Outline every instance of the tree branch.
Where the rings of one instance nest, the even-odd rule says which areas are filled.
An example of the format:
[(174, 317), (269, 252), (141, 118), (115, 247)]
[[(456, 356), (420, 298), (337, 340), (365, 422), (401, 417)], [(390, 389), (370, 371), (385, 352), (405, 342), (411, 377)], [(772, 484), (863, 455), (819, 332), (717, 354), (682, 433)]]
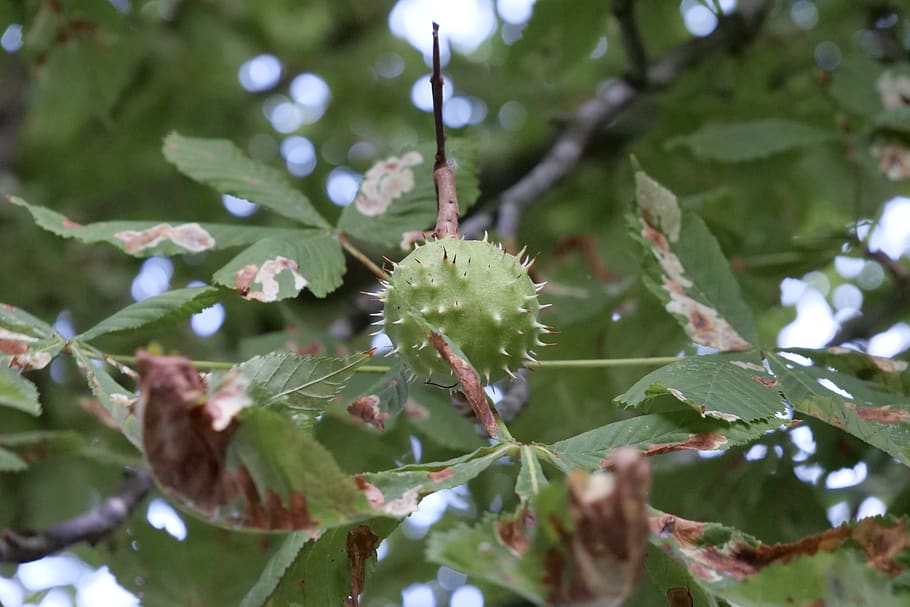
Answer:
[[(699, 63), (714, 53), (734, 50), (752, 39), (758, 31), (770, 9), (768, 0), (744, 0), (736, 13), (719, 16), (719, 25), (711, 35), (686, 42), (655, 59), (646, 66), (644, 82), (638, 85), (628, 79), (617, 80), (602, 93), (581, 105), (565, 129), (541, 160), (521, 179), (502, 193), (499, 200), (499, 213), (496, 230), (509, 246), (514, 246), (520, 220), (525, 211), (544, 194), (574, 170), (591, 138), (602, 126), (611, 122), (649, 93), (668, 87), (687, 69)], [(475, 236), (490, 226), (492, 213), (480, 213), (475, 220), (464, 222), (462, 232), (467, 235)]]
[(437, 238), (458, 237), (458, 222), (459, 208), (456, 191), (454, 170), (448, 165), (445, 149), (445, 137), (443, 117), (443, 93), (444, 81), (441, 73), (439, 41), (438, 36), (439, 25), (433, 22), (433, 71), (431, 79), (431, 86), (437, 150), (434, 165), (433, 175), (437, 199), (437, 221), (432, 235)]
[(647, 55), (635, 17), (633, 0), (613, 0), (612, 11), (617, 20), (620, 30), (620, 35), (628, 63), (628, 70), (625, 78), (629, 82), (639, 86), (645, 83), (647, 72)]
[(828, 347), (839, 345), (847, 342), (869, 338), (894, 321), (907, 306), (910, 301), (910, 270), (906, 269), (899, 261), (892, 258), (885, 252), (881, 250), (872, 250), (855, 238), (853, 244), (861, 247), (861, 251), (865, 257), (878, 262), (891, 277), (893, 284), (891, 291), (870, 310), (842, 323), (840, 328), (832, 339), (827, 343)]
[(7, 529), (0, 536), (0, 563), (23, 563), (36, 560), (83, 541), (94, 544), (121, 525), (144, 498), (153, 485), (153, 480), (148, 471), (140, 470), (129, 473), (118, 492), (106, 498), (97, 506), (68, 520), (63, 521), (43, 530), (35, 531), (17, 532)]

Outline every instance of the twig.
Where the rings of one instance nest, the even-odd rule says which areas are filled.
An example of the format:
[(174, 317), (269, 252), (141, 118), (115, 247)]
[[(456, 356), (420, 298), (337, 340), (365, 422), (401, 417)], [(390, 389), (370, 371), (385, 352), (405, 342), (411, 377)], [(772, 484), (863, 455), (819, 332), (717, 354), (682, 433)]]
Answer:
[(359, 249), (351, 243), (344, 233), (338, 233), (337, 237), (341, 245), (347, 252), (360, 262), (382, 281), (388, 279), (388, 274), (371, 260)]
[(528, 402), (530, 394), (528, 380), (528, 370), (524, 368), (518, 370), (516, 379), (512, 380), (508, 388), (498, 403), (496, 403), (495, 408), (506, 423), (512, 423), (518, 416)]
[(437, 148), (434, 166), (433, 175), (437, 198), (437, 220), (433, 235), (437, 238), (458, 237), (458, 219), (459, 209), (455, 184), (455, 173), (448, 164), (445, 151), (445, 136), (442, 112), (443, 106), (443, 87), (444, 83), (441, 72), (438, 31), (439, 25), (433, 22), (433, 73), (431, 79), (436, 140)]
[(855, 239), (852, 244), (859, 245), (864, 256), (879, 263), (891, 277), (893, 284), (892, 290), (870, 310), (844, 322), (833, 338), (826, 345), (830, 347), (857, 340), (868, 339), (896, 318), (910, 303), (910, 272), (899, 261), (892, 258), (885, 252), (881, 250), (872, 250), (864, 243)]
[(0, 563), (23, 563), (36, 560), (83, 541), (94, 544), (121, 525), (144, 498), (153, 485), (152, 477), (146, 470), (139, 470), (129, 474), (118, 492), (106, 498), (97, 506), (79, 515), (39, 531), (16, 532), (8, 529), (3, 531), (0, 537)]
[(644, 85), (647, 72), (647, 57), (646, 52), (635, 17), (633, 0), (613, 0), (612, 11), (617, 20), (620, 30), (620, 35), (628, 63), (626, 78), (629, 82), (638, 85)]
[[(637, 84), (627, 79), (616, 80), (600, 94), (581, 105), (563, 132), (535, 167), (517, 182), (501, 194), (496, 230), (513, 249), (521, 217), (532, 204), (574, 170), (591, 138), (602, 126), (611, 122), (631, 106), (637, 103), (648, 93), (660, 90), (672, 84), (681, 73), (716, 52), (733, 50), (747, 42), (756, 34), (770, 8), (768, 0), (743, 0), (738, 11), (732, 14), (719, 16), (720, 22), (713, 33), (703, 38), (694, 39), (678, 46), (648, 64), (643, 84)], [(479, 220), (470, 223), (472, 236), (490, 227)]]

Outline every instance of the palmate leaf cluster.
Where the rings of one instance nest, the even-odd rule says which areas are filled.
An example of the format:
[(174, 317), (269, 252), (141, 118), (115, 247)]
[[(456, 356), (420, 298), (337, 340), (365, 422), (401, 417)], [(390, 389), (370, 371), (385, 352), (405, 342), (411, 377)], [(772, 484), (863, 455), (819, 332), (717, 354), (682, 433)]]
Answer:
[[(664, 90), (654, 90), (593, 138), (576, 170), (525, 213), (518, 240), (539, 254), (534, 270), (548, 284), (540, 298), (555, 305), (540, 318), (560, 331), (524, 384), (527, 396), (494, 439), (488, 441), (445, 389), (413, 382), (401, 360), (374, 358), (357, 307), (377, 280), (357, 260), (403, 257), (403, 245), (435, 220), (432, 125), (407, 99), (412, 81), (425, 77), (421, 57), (387, 32), (388, 5), (341, 2), (220, 7), (191, 4), (117, 10), (45, 3), (0, 9), (0, 17), (25, 23), (25, 45), (2, 66), (31, 93), (17, 118), (20, 138), (10, 172), (0, 163), (0, 186), (10, 194), (0, 206), (0, 271), (6, 278), (0, 311), (0, 526), (38, 530), (84, 510), (115, 488), (123, 466), (151, 468), (161, 496), (178, 509), (189, 530), (183, 542), (149, 526), (142, 509), (99, 544), (72, 548), (89, 564), (104, 565), (146, 605), (200, 604), (285, 605), (397, 604), (409, 585), (426, 583), (442, 605), (454, 589), (436, 578), (441, 565), (462, 572), (489, 604), (766, 605), (901, 605), (910, 600), (910, 475), (910, 377), (905, 360), (867, 355), (859, 332), (851, 347), (777, 348), (777, 334), (793, 317), (780, 303), (779, 282), (815, 271), (838, 283), (836, 256), (863, 258), (865, 271), (890, 277), (865, 288), (864, 316), (875, 331), (908, 318), (906, 261), (877, 259), (858, 223), (878, 216), (886, 199), (906, 191), (908, 108), (899, 91), (908, 59), (865, 30), (871, 8), (844, 1), (819, 7), (816, 30), (797, 28), (787, 3), (773, 3), (762, 29), (744, 48), (708, 56)], [(494, 210), (500, 194), (539, 160), (580, 100), (593, 96), (604, 73), (622, 78), (626, 64), (610, 2), (586, 2), (566, 12), (556, 0), (539, 0), (519, 42), (490, 39), (472, 56), (453, 52), (449, 67), (457, 92), (483, 101), (488, 118), (448, 139), (463, 213)], [(329, 113), (307, 130), (322, 158), (313, 176), (294, 180), (272, 156), (276, 134), (260, 115), (267, 94), (246, 94), (236, 84), (236, 67), (263, 48), (274, 49), (291, 71), (318, 71), (333, 88)], [(640, 5), (637, 23), (654, 57), (689, 43), (677, 6)], [(170, 257), (174, 289), (127, 304), (138, 258)], [(366, 176), (355, 201), (338, 212), (322, 187), (333, 165), (349, 165)], [(599, 554), (586, 543), (588, 526), (632, 530), (619, 551), (640, 552), (646, 572), (639, 581), (635, 558)], [(885, 502), (888, 514), (831, 528), (825, 510), (843, 501), (851, 514), (873, 493)], [(228, 311), (225, 327), (206, 341), (188, 330), (189, 317), (217, 303)], [(408, 516), (426, 498), (452, 504), (428, 532)], [(256, 202), (261, 210), (243, 222), (220, 212), (223, 194)], [(826, 491), (828, 474), (856, 466), (867, 472), (864, 485)], [(376, 201), (369, 175), (402, 177), (402, 194)], [(218, 445), (224, 456), (208, 471), (193, 465), (197, 444)], [(822, 44), (836, 44), (841, 57), (836, 70), (815, 65)], [(600, 365), (594, 361), (678, 356), (668, 364)], [(811, 428), (816, 449), (803, 452), (791, 439), (796, 428)], [(383, 77), (381, 57), (401, 59), (403, 76)], [(522, 106), (525, 123), (508, 131), (495, 118), (514, 114)], [(624, 464), (625, 447), (646, 454), (648, 464)], [(576, 369), (546, 366), (568, 359), (593, 361)], [(603, 500), (602, 510), (586, 510), (591, 494)], [(607, 54), (589, 57), (605, 34)], [(205, 424), (185, 412), (205, 406)]]

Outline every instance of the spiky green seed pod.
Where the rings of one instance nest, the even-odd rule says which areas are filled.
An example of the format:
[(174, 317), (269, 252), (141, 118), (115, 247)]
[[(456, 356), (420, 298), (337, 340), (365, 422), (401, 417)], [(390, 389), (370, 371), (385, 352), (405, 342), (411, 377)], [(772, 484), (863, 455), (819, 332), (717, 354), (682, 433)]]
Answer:
[[(380, 298), (384, 301), (384, 330), (400, 353), (419, 377), (438, 383), (451, 382), (453, 375), (450, 368), (426, 338), (427, 323), (454, 342), (483, 377), (494, 381), (534, 360), (532, 348), (541, 344), (539, 337), (547, 328), (538, 321), (539, 303), (536, 292), (543, 286), (533, 284), (526, 271), (530, 264), (486, 241), (465, 241), (454, 237), (425, 243), (396, 265)], [(426, 322), (415, 319), (419, 314)]]

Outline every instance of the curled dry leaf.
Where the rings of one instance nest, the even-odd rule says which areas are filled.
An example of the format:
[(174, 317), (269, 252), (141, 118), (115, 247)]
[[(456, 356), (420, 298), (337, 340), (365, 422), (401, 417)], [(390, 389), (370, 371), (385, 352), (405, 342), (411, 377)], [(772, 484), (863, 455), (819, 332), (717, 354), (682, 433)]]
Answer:
[(494, 526), (494, 532), (497, 540), (516, 557), (522, 557), (530, 548), (532, 541), (527, 531), (528, 528), (536, 524), (534, 513), (526, 508), (520, 511), (515, 518), (505, 518), (497, 520)]
[(381, 411), (379, 405), (381, 401), (380, 396), (373, 394), (357, 398), (346, 410), (349, 414), (358, 419), (375, 427), (380, 430), (384, 430), (384, 421), (389, 418), (389, 413)]
[(374, 555), (376, 547), (380, 541), (380, 537), (374, 534), (367, 525), (359, 525), (349, 532), (346, 541), (346, 548), (350, 564), (351, 576), (351, 593), (345, 601), (345, 607), (359, 607), (359, 597), (363, 589), (366, 561)]
[(211, 511), (229, 501), (237, 492), (236, 485), (225, 470), (227, 447), (236, 428), (235, 420), (218, 431), (214, 427), (215, 418), (211, 408), (206, 406), (206, 389), (200, 376), (188, 358), (156, 356), (140, 350), (137, 354), (137, 363), (140, 379), (143, 448), (153, 473), (160, 484), (176, 492), (204, 511)]
[(197, 223), (190, 223), (172, 226), (166, 222), (145, 230), (137, 231), (128, 230), (115, 233), (113, 237), (122, 242), (129, 253), (136, 253), (156, 246), (164, 241), (170, 241), (174, 244), (190, 252), (198, 253), (215, 247), (215, 239), (203, 228)]
[(668, 607), (694, 607), (694, 600), (687, 587), (675, 587), (667, 589), (667, 595)]
[(545, 584), (550, 588), (549, 601), (558, 605), (583, 605), (610, 607), (620, 605), (639, 579), (644, 566), (648, 542), (647, 498), (651, 482), (650, 470), (643, 455), (637, 449), (623, 448), (614, 452), (614, 474), (598, 473), (590, 475), (577, 471), (568, 476), (569, 499), (568, 508), (571, 529), (564, 529), (559, 521), (554, 521), (562, 545), (547, 552)]
[[(712, 534), (712, 525), (684, 519), (667, 514), (650, 516), (650, 527), (653, 534), (673, 541), (683, 554), (688, 569), (695, 576), (709, 582), (718, 582), (728, 577), (740, 581), (774, 563), (787, 563), (797, 557), (813, 555), (820, 551), (833, 551), (852, 539), (866, 555), (871, 565), (893, 577), (904, 571), (908, 567), (896, 557), (910, 549), (910, 540), (904, 520), (892, 524), (878, 518), (865, 518), (852, 527), (845, 525), (803, 538), (791, 543), (767, 545), (735, 533)], [(722, 543), (714, 543), (708, 538), (712, 536), (725, 538)]]
[[(907, 370), (908, 366), (907, 361), (896, 360), (881, 356), (867, 354), (863, 354), (864, 358), (873, 364), (880, 370), (886, 373), (900, 373)], [(827, 347), (825, 351), (831, 354), (840, 355), (857, 355), (857, 351), (848, 348), (837, 346)]]
[(204, 382), (190, 360), (182, 357), (156, 356), (140, 350), (137, 354), (137, 364), (140, 375), (143, 450), (157, 482), (166, 489), (189, 501), (199, 511), (213, 515), (218, 508), (238, 502), (231, 516), (234, 523), (262, 529), (311, 529), (319, 524), (309, 514), (306, 496), (297, 491), (290, 491), (286, 501), (273, 489), (260, 490), (247, 467), (227, 468), (228, 448), (240, 425), (236, 414), (251, 403), (246, 393), (247, 380), (240, 373), (229, 373), (223, 376), (209, 398)]

